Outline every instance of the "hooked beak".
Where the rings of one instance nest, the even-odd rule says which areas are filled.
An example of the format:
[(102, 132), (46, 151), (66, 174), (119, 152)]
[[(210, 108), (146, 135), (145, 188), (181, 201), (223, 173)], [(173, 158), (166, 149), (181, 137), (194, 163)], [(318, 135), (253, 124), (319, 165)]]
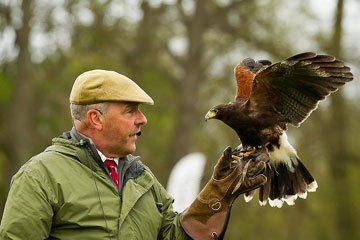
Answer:
[(216, 111), (212, 109), (208, 111), (205, 117), (205, 121), (206, 121), (215, 117), (216, 115)]

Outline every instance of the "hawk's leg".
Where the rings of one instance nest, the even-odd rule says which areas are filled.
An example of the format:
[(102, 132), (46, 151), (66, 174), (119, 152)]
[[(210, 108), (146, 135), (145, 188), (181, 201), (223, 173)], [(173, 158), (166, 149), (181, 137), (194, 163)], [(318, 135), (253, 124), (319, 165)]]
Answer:
[(267, 147), (270, 143), (271, 142), (266, 142), (265, 145), (262, 145), (255, 147), (248, 146), (247, 148), (243, 149), (241, 144), (233, 151), (233, 153), (232, 157), (237, 160), (241, 160), (240, 159), (248, 156), (252, 154), (258, 150), (262, 149), (263, 147)]
[[(249, 147), (245, 149), (241, 149), (239, 153), (237, 153), (233, 152), (232, 158), (235, 158), (233, 159), (239, 160), (243, 158), (244, 157), (246, 157), (255, 152), (258, 149), (255, 147)], [(237, 154), (239, 155), (234, 155)]]
[(246, 157), (255, 152), (257, 148), (255, 147), (251, 147), (253, 148), (244, 149), (246, 150), (242, 153), (244, 157)]
[(235, 149), (233, 152), (232, 158), (237, 159), (235, 160), (240, 160), (242, 158), (246, 157), (255, 152), (257, 148), (255, 147), (248, 147), (245, 149)]

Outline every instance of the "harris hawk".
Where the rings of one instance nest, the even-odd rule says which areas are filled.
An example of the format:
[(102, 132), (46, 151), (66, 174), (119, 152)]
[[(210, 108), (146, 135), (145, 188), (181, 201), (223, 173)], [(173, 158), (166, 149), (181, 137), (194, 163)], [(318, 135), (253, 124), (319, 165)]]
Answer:
[[(259, 203), (263, 206), (269, 201), (270, 206), (281, 207), (285, 201), (289, 205), (293, 205), (296, 198), (307, 198), (307, 192), (316, 191), (317, 183), (299, 158), (295, 149), (288, 141), (286, 133), (288, 123), (298, 128), (317, 107), (320, 101), (346, 83), (352, 80), (353, 76), (349, 67), (345, 66), (343, 62), (330, 55), (318, 55), (312, 52), (305, 52), (274, 64), (267, 60), (254, 61), (250, 58), (246, 58), (235, 67), (234, 72), (236, 80), (237, 89), (235, 101), (215, 106), (210, 109), (206, 115), (205, 119), (219, 119), (236, 131), (246, 152), (245, 155), (257, 151), (265, 150), (269, 153), (270, 159), (264, 173), (268, 180), (259, 190)], [(250, 201), (253, 197), (254, 191), (245, 194), (245, 200)]]

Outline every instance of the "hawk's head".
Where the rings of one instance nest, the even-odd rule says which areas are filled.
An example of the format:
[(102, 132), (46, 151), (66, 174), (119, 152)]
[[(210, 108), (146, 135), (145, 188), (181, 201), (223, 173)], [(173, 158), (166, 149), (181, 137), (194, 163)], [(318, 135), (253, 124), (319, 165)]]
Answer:
[(221, 104), (213, 107), (208, 111), (205, 117), (205, 121), (209, 120), (210, 119), (217, 119), (226, 122), (226, 119), (230, 116), (232, 111), (234, 107), (234, 103), (232, 102), (225, 104)]

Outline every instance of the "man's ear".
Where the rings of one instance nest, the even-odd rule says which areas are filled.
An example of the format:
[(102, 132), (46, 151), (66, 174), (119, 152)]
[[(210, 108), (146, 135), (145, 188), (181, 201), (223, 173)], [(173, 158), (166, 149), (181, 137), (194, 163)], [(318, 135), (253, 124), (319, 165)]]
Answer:
[(99, 111), (95, 109), (90, 109), (87, 113), (87, 118), (89, 122), (92, 127), (98, 130), (102, 130), (103, 128), (103, 123), (104, 119), (103, 116), (100, 111)]

